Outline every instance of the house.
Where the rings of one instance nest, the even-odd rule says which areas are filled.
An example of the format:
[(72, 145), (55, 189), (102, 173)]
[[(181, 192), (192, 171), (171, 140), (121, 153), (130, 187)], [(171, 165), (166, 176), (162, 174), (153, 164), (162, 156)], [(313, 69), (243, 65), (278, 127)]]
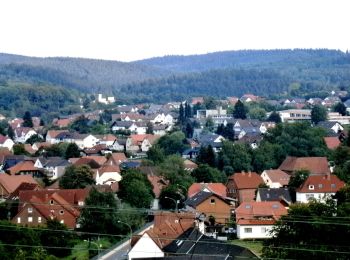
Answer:
[(108, 96), (105, 98), (101, 95), (103, 94), (98, 94), (97, 98), (97, 102), (100, 103), (107, 104), (105, 105), (111, 104), (115, 102), (115, 100), (114, 96)]
[(12, 219), (12, 223), (21, 225), (32, 226), (44, 225), (50, 219), (57, 219), (60, 223), (65, 224), (68, 228), (73, 229), (77, 227), (77, 221), (80, 215), (80, 207), (84, 206), (85, 200), (89, 193), (90, 189), (68, 189), (64, 190), (49, 190), (27, 191), (23, 191), (19, 193), (19, 206), (17, 215)]
[(66, 167), (70, 165), (70, 163), (66, 160), (59, 157), (47, 157), (49, 158), (39, 157), (35, 162), (34, 166), (40, 169), (44, 169), (45, 174), (49, 179), (54, 180), (61, 177), (64, 174)]
[(201, 147), (206, 147), (210, 145), (211, 145), (214, 151), (214, 152), (218, 152), (221, 150), (222, 144), (222, 143), (225, 139), (223, 136), (215, 134), (201, 134), (197, 140)]
[(20, 162), (24, 161), (29, 158), (23, 155), (19, 155), (7, 154), (7, 152), (2, 152), (5, 153), (5, 154), (3, 158), (2, 166), (2, 170), (5, 171), (10, 168), (14, 166)]
[(157, 212), (154, 217), (154, 223), (153, 227), (149, 229), (139, 236), (134, 236), (131, 241), (131, 249), (128, 254), (128, 259), (149, 258), (155, 258), (164, 257), (165, 255), (164, 249), (185, 232), (185, 231), (194, 226), (195, 222), (195, 214), (191, 213), (187, 213)]
[(59, 119), (54, 119), (52, 123), (52, 125), (57, 127), (60, 128), (67, 128), (73, 121), (73, 119), (71, 118), (63, 118)]
[(159, 199), (162, 189), (168, 186), (170, 182), (161, 176), (147, 174), (147, 179), (149, 180), (153, 187), (153, 192), (155, 195), (155, 197), (152, 203), (151, 208), (153, 210), (159, 210)]
[(138, 111), (138, 107), (137, 106), (127, 105), (121, 105), (123, 106), (118, 106), (117, 109), (121, 114), (128, 113), (134, 113)]
[(90, 148), (86, 148), (81, 152), (88, 156), (89, 155), (97, 155), (95, 156), (101, 155), (105, 155), (107, 153), (111, 153), (111, 152), (107, 147), (105, 144), (98, 144)]
[(21, 127), (23, 122), (25, 121), (21, 118), (16, 118), (14, 119), (10, 121), (9, 120), (9, 124), (13, 130), (14, 129)]
[(66, 130), (48, 130), (46, 136), (46, 142), (52, 144), (56, 144), (60, 142), (61, 142), (61, 140), (58, 136), (62, 134), (66, 134), (70, 133)]
[(122, 177), (120, 173), (120, 169), (119, 166), (113, 165), (105, 165), (100, 168), (96, 170), (95, 179), (97, 185), (112, 185), (113, 183), (121, 181)]
[(132, 152), (134, 153), (143, 152), (147, 152), (152, 146), (155, 142), (160, 136), (149, 134), (133, 134), (135, 135), (130, 135), (128, 139), (127, 137), (126, 147), (126, 151)]
[(239, 173), (236, 173), (230, 176), (228, 179), (226, 186), (227, 188), (228, 196), (232, 198), (236, 201), (236, 205), (238, 205), (243, 202), (249, 202), (254, 200), (256, 191), (260, 185), (264, 183), (263, 179), (257, 173), (253, 172), (243, 172)]
[(194, 183), (188, 188), (187, 197), (189, 198), (193, 197), (193, 196), (202, 191), (215, 193), (216, 194), (222, 197), (226, 198), (227, 196), (227, 189), (225, 185), (221, 183)]
[(279, 188), (288, 186), (290, 178), (290, 175), (289, 175), (285, 172), (279, 169), (275, 169), (277, 170), (264, 170), (262, 174), (261, 173), (261, 177), (266, 185), (270, 188)]
[(185, 159), (184, 162), (184, 167), (185, 171), (191, 172), (199, 167), (198, 166), (198, 165), (192, 161), (187, 159)]
[(0, 192), (1, 198), (6, 198), (12, 194), (22, 183), (27, 183), (34, 184), (38, 185), (37, 181), (31, 176), (29, 175), (16, 175), (0, 174)]
[(333, 136), (331, 137), (324, 137), (324, 141), (328, 149), (334, 150), (335, 149), (341, 145), (341, 143), (338, 136)]
[(215, 109), (209, 109), (201, 110), (197, 110), (196, 118), (200, 119), (203, 118), (207, 118), (212, 117), (210, 118), (219, 117), (227, 117), (227, 110), (222, 109), (222, 108), (223, 107), (219, 106)]
[(126, 113), (116, 114), (112, 114), (112, 121), (131, 121), (133, 122), (142, 121), (146, 118), (145, 117), (143, 114), (127, 112)]
[(339, 113), (337, 112), (328, 112), (328, 121), (334, 122), (338, 122), (340, 124), (346, 125), (350, 124), (350, 116), (347, 115), (343, 116)]
[(70, 142), (73, 143), (75, 143), (80, 149), (89, 148), (90, 148), (96, 145), (100, 141), (94, 135), (88, 134), (75, 134)]
[(124, 153), (111, 153), (108, 158), (107, 162), (104, 164), (109, 165), (114, 165), (118, 166), (122, 163), (128, 160), (127, 159), (127, 158)]
[(128, 132), (132, 133), (136, 132), (137, 127), (136, 122), (128, 121), (114, 121), (111, 126), (111, 130), (114, 132), (123, 131), (130, 131)]
[(99, 144), (103, 144), (107, 147), (113, 146), (114, 143), (117, 139), (117, 137), (111, 134), (108, 134), (100, 136), (96, 136), (99, 140)]
[(6, 148), (11, 151), (12, 151), (12, 148), (14, 144), (13, 140), (6, 136), (4, 136), (0, 134), (0, 147), (2, 148)]
[(295, 171), (302, 170), (309, 170), (311, 175), (325, 175), (330, 173), (329, 163), (326, 157), (297, 157), (287, 156), (286, 158), (279, 167), (279, 169), (289, 174), (289, 175), (293, 175)]
[(126, 143), (126, 139), (122, 138), (116, 138), (118, 139), (114, 141), (112, 145), (108, 147), (111, 151), (124, 151), (125, 149)]
[(204, 103), (204, 97), (193, 97), (191, 101), (191, 105), (202, 104)]
[(257, 202), (266, 201), (278, 201), (286, 207), (287, 207), (292, 203), (292, 199), (288, 188), (259, 188), (256, 196), (256, 200)]
[(251, 102), (255, 102), (259, 100), (260, 99), (259, 97), (252, 94), (246, 94), (244, 95), (239, 99), (243, 102), (247, 102), (247, 103)]
[(7, 173), (11, 175), (30, 175), (33, 177), (38, 178), (42, 178), (44, 175), (42, 170), (34, 166), (34, 162), (31, 160), (24, 160), (11, 167), (6, 170)]
[(330, 198), (339, 190), (346, 185), (345, 183), (339, 179), (336, 175), (330, 174), (326, 175), (312, 175), (307, 178), (304, 182), (296, 191), (296, 201), (303, 203), (308, 203), (310, 199), (315, 199), (325, 203), (326, 198)]
[(28, 139), (34, 135), (37, 135), (37, 133), (34, 129), (27, 127), (19, 127), (14, 129), (15, 136), (14, 137), (14, 141), (17, 143), (25, 143)]
[(186, 209), (190, 211), (194, 211), (202, 213), (206, 215), (207, 221), (212, 217), (214, 217), (216, 223), (221, 224), (228, 224), (231, 218), (234, 208), (234, 203), (230, 198), (224, 197), (212, 192), (208, 192), (203, 190), (190, 197), (184, 202)]
[(325, 121), (320, 121), (316, 126), (321, 128), (325, 130), (329, 137), (330, 136), (334, 136), (334, 134), (338, 135), (337, 134), (344, 130), (344, 128), (341, 124), (337, 122)]
[(273, 235), (269, 232), (272, 230), (273, 226), (280, 217), (287, 214), (287, 209), (280, 202), (272, 201), (268, 201), (260, 202), (252, 201), (250, 202), (244, 202), (235, 210), (236, 214), (237, 236), (240, 239), (258, 239), (269, 238)]
[(278, 112), (281, 118), (281, 121), (284, 122), (293, 122), (309, 120), (310, 122), (311, 118), (311, 110), (309, 109), (288, 109), (290, 110), (286, 110), (280, 111)]
[(47, 148), (51, 146), (51, 143), (45, 142), (37, 142), (32, 145), (32, 149), (35, 151), (37, 151), (41, 149), (45, 150)]

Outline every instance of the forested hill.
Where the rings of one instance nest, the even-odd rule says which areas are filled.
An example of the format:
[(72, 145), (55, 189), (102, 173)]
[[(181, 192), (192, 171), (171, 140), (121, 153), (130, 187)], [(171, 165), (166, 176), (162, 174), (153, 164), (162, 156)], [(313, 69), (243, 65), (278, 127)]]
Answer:
[(95, 93), (99, 92), (106, 93), (112, 93), (112, 90), (117, 88), (124, 84), (143, 81), (149, 79), (163, 77), (171, 74), (163, 70), (139, 64), (114, 61), (74, 58), (40, 58), (0, 53), (0, 82), (11, 81), (17, 81), (35, 84), (40, 83), (64, 86), (62, 87), (74, 88), (84, 92), (88, 92)]
[(347, 55), (339, 50), (317, 49), (316, 50), (310, 49), (284, 49), (278, 50), (251, 50), (229, 51), (211, 53), (200, 55), (178, 56), (171, 56), (159, 57), (137, 61), (134, 63), (156, 67), (175, 72), (197, 72), (206, 71), (214, 69), (233, 68), (266, 68), (271, 69), (284, 68), (287, 66), (309, 67), (328, 66), (344, 63), (344, 59)]

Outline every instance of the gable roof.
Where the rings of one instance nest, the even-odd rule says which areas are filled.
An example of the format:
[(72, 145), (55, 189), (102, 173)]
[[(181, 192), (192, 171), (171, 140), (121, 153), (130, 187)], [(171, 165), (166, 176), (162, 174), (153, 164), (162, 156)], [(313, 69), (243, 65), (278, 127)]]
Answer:
[(229, 179), (229, 180), (233, 180), (237, 187), (237, 189), (257, 189), (259, 185), (264, 183), (262, 178), (261, 177), (261, 176), (254, 172), (250, 172), (246, 173), (247, 172), (243, 172), (239, 173), (236, 173), (230, 176)]
[(321, 175), (330, 173), (330, 170), (328, 165), (328, 161), (326, 157), (297, 157), (287, 156), (287, 157), (282, 163), (279, 167), (279, 169), (284, 170), (282, 171), (293, 172), (299, 170), (309, 170), (311, 174), (321, 174)]
[(192, 197), (201, 191), (205, 191), (215, 193), (220, 196), (222, 197), (226, 197), (227, 195), (227, 189), (225, 185), (221, 183), (194, 183), (189, 187), (188, 192), (188, 198)]
[(339, 146), (340, 146), (341, 143), (338, 136), (333, 136), (335, 137), (324, 137), (324, 140), (328, 149), (335, 149)]
[(291, 203), (292, 201), (289, 190), (288, 188), (259, 188), (258, 190), (257, 197), (260, 196), (260, 201), (280, 201), (282, 200), (288, 203)]
[(190, 197), (184, 202), (184, 204), (193, 208), (195, 208), (202, 203), (202, 202), (211, 197), (214, 196), (218, 198), (228, 204), (230, 204), (229, 202), (225, 200), (225, 198), (217, 194), (211, 192), (201, 191)]
[(110, 164), (114, 164), (119, 166), (121, 163), (127, 161), (127, 158), (125, 154), (121, 152), (119, 153), (111, 153), (109, 158), (107, 162), (106, 163)]
[[(242, 202), (239, 207), (235, 209), (236, 214), (236, 218), (237, 224), (257, 224), (255, 225), (264, 224), (269, 224), (265, 222), (267, 220), (273, 223), (269, 223), (272, 224), (282, 216), (287, 214), (287, 210), (280, 202), (276, 201), (269, 201), (259, 202), (253, 201), (251, 202)], [(256, 220), (253, 222), (250, 220)]]
[(161, 192), (163, 188), (168, 186), (169, 185), (169, 181), (165, 180), (163, 177), (154, 175), (147, 175), (148, 180), (149, 180), (153, 187), (153, 193), (155, 194), (155, 198), (159, 198)]
[(290, 176), (285, 172), (279, 169), (276, 169), (272, 170), (266, 170), (264, 171), (269, 178), (272, 182), (280, 183), (283, 187), (284, 186), (289, 184)]
[(50, 136), (52, 138), (57, 138), (57, 136), (63, 133), (68, 133), (68, 131), (66, 130), (48, 130), (47, 135), (48, 136)]
[[(297, 190), (297, 192), (302, 193), (334, 193), (336, 192), (340, 189), (345, 186), (345, 182), (341, 181), (336, 175), (330, 174), (328, 175), (323, 175), (325, 176), (317, 175), (312, 175), (308, 177), (305, 181)], [(313, 187), (312, 189), (310, 188)]]
[(36, 171), (34, 172), (40, 171), (40, 169), (34, 166), (34, 162), (30, 160), (27, 160), (20, 162), (10, 168), (9, 168), (6, 170), (9, 174), (14, 175), (20, 172), (25, 171)]
[(155, 141), (159, 139), (162, 136), (157, 135), (147, 134), (131, 134), (130, 137), (132, 141), (133, 144), (138, 145), (144, 141), (146, 138), (150, 143), (151, 144), (155, 143)]
[(35, 179), (30, 175), (16, 175), (0, 174), (0, 184), (6, 189), (8, 193), (12, 193), (23, 183), (39, 184), (35, 181)]

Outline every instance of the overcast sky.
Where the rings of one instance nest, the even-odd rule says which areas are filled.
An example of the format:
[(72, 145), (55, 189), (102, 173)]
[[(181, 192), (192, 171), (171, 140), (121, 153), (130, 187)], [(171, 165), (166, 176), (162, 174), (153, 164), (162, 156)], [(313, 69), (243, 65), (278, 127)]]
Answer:
[(296, 48), (325, 48), (346, 50), (350, 48), (350, 0), (178, 0), (10, 0), (0, 0), (0, 52), (44, 57), (49, 56), (58, 56), (81, 57), (127, 61), (174, 54), (197, 54), (227, 50), (253, 49)]

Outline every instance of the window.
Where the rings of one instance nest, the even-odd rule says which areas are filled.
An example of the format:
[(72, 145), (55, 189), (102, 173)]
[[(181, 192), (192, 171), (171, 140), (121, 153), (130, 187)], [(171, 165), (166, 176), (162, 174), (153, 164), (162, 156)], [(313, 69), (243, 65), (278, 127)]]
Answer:
[(318, 187), (320, 189), (324, 188), (323, 187), (323, 184), (319, 184)]
[(314, 198), (314, 194), (306, 194), (306, 199), (308, 200), (312, 198)]
[(331, 188), (333, 189), (336, 188), (336, 184), (331, 184)]
[(64, 224), (64, 220), (61, 220), (60, 223), (63, 224)]
[(262, 227), (261, 229), (261, 233), (266, 233), (267, 230), (266, 227)]
[(40, 217), (38, 217), (38, 223), (41, 223), (42, 222), (42, 218)]
[(19, 217), (18, 216), (17, 221), (18, 224), (21, 223), (21, 218)]
[(314, 190), (314, 185), (309, 185), (309, 190)]
[(33, 208), (29, 207), (28, 209), (28, 213), (32, 213), (33, 212)]
[(52, 200), (50, 200), (50, 204), (53, 205), (54, 203), (54, 201)]
[(63, 209), (62, 211), (61, 209), (59, 212), (60, 215), (63, 215), (64, 213)]
[(84, 201), (78, 201), (78, 205), (80, 206), (84, 206)]
[(246, 205), (245, 206), (246, 209), (250, 209), (251, 207), (252, 206), (248, 204)]
[(215, 204), (215, 199), (211, 199), (210, 202), (210, 204)]
[(29, 223), (33, 222), (33, 218), (32, 217), (28, 217), (28, 221)]
[(244, 228), (244, 233), (252, 233), (252, 228)]

